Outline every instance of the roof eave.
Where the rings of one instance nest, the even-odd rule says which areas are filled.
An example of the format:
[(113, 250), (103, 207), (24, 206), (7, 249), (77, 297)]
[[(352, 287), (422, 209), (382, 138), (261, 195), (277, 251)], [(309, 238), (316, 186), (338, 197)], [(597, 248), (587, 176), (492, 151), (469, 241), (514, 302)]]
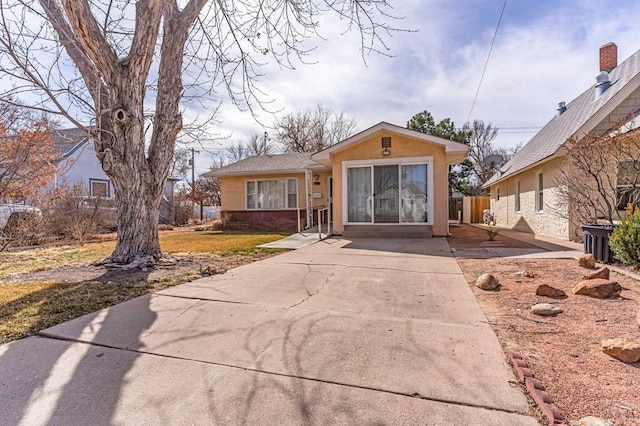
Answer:
[[(214, 170), (203, 174), (200, 176), (207, 177), (214, 177), (237, 176), (244, 176), (267, 175), (272, 175), (295, 174), (304, 174), (306, 170), (322, 170), (326, 168), (322, 165), (318, 165), (322, 167), (314, 167), (316, 166), (300, 169), (290, 169), (268, 170), (262, 170), (230, 172), (226, 172), (218, 173)], [(331, 169), (327, 169), (328, 172)]]
[(500, 177), (494, 181), (490, 183), (488, 182), (483, 185), (482, 184), (482, 188), (488, 188), (492, 186), (502, 182), (512, 177), (525, 172), (542, 164), (562, 156), (558, 149), (554, 154), (551, 155), (532, 164), (511, 173), (506, 174)]

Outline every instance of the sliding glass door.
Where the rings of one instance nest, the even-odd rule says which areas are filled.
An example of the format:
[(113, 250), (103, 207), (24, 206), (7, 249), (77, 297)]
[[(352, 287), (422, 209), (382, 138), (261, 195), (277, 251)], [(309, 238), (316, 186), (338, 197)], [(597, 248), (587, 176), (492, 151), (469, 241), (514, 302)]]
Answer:
[(399, 187), (398, 182), (399, 178), (398, 171), (398, 165), (373, 166), (374, 174), (374, 223), (399, 223)]
[(347, 223), (376, 223), (385, 224), (400, 223), (404, 224), (429, 222), (428, 177), (428, 164), (389, 164), (352, 167), (347, 167)]
[(371, 183), (371, 167), (356, 167), (352, 168), (348, 168), (347, 178), (348, 210), (348, 222), (355, 223), (362, 223), (371, 222), (371, 202), (372, 198)]

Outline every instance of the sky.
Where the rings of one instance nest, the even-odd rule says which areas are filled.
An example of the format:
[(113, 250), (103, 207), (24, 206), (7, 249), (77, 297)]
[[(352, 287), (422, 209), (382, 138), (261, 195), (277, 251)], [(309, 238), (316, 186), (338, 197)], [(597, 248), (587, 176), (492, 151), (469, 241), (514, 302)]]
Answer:
[[(358, 34), (343, 32), (344, 24), (330, 17), (321, 18), (319, 32), (325, 38), (312, 40), (316, 48), (309, 57), (316, 63), (309, 65), (294, 62), (295, 70), (280, 69), (271, 61), (260, 70), (265, 75), (256, 83), (271, 101), (268, 108), (280, 115), (313, 108), (319, 104), (356, 117), (359, 131), (384, 121), (403, 126), (414, 114), (424, 110), (430, 111), (436, 120), (451, 118), (459, 128), (470, 118), (493, 124), (500, 129), (493, 145), (508, 148), (527, 142), (555, 113), (560, 101), (569, 102), (593, 84), (599, 71), (598, 52), (600, 47), (609, 42), (617, 43), (619, 63), (640, 48), (640, 26), (636, 24), (640, 13), (640, 1), (567, 0), (562, 2), (547, 0), (508, 0), (473, 111), (471, 109), (505, 0), (388, 0), (394, 7), (392, 14), (405, 18), (390, 23), (408, 31), (395, 33), (385, 39), (389, 47), (388, 56), (373, 53), (362, 58)], [(196, 173), (203, 173), (209, 169), (211, 152), (218, 152), (230, 144), (248, 140), (252, 134), (274, 133), (271, 126), (276, 116), (264, 111), (257, 111), (259, 124), (250, 113), (240, 111), (223, 98), (214, 130), (230, 138), (196, 147), (201, 151), (196, 160)], [(185, 121), (203, 112), (189, 107), (185, 112)]]

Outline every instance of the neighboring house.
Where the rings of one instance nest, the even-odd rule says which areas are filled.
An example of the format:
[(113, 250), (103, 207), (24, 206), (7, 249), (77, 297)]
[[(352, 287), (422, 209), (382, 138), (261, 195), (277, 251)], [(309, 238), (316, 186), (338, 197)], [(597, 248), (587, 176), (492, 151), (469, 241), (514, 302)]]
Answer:
[(251, 157), (210, 172), (204, 175), (222, 178), (222, 214), (226, 229), (296, 230), (299, 216), (303, 221), (303, 225), (314, 223), (317, 209), (330, 208), (333, 233), (348, 236), (390, 235), (397, 236), (445, 236), (448, 232), (448, 165), (461, 163), (470, 148), (466, 145), (382, 122), (316, 154), (298, 153)]
[(58, 169), (53, 181), (49, 188), (53, 187), (81, 185), (88, 196), (110, 199), (113, 197), (113, 188), (110, 180), (103, 170), (94, 150), (94, 145), (88, 134), (79, 128), (70, 129), (54, 130), (53, 137), (55, 149), (59, 156)]
[(495, 217), (496, 225), (531, 233), (568, 239), (580, 238), (580, 231), (570, 218), (571, 204), (578, 201), (570, 199), (568, 203), (558, 199), (561, 193), (558, 189), (558, 178), (563, 162), (563, 146), (569, 138), (579, 138), (592, 131), (600, 135), (612, 130), (613, 125), (621, 120), (628, 120), (640, 111), (640, 49), (618, 66), (617, 59), (617, 46), (611, 42), (601, 47), (599, 54), (601, 72), (596, 79), (596, 83), (568, 104), (561, 102), (556, 115), (483, 186), (490, 188), (491, 210)]
[[(58, 188), (64, 185), (70, 187), (80, 184), (87, 197), (100, 197), (106, 199), (114, 199), (114, 189), (110, 179), (103, 170), (95, 151), (93, 141), (87, 133), (80, 129), (73, 128), (69, 129), (54, 130), (53, 137), (55, 149), (59, 156), (58, 164), (58, 170), (55, 174), (52, 182), (46, 189)], [(178, 179), (169, 178), (166, 183), (160, 208), (160, 222), (169, 223), (173, 222), (174, 201), (173, 196), (175, 183)]]

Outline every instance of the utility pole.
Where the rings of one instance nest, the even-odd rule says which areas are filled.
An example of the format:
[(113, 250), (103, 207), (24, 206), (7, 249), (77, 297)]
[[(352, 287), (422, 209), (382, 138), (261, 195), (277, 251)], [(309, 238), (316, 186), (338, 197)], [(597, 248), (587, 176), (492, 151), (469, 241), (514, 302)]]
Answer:
[[(194, 203), (196, 198), (195, 175), (195, 153), (200, 153), (192, 147), (188, 149), (190, 149), (191, 153), (191, 158), (189, 162), (191, 169), (191, 177), (192, 199)], [(199, 218), (201, 222), (203, 218), (203, 211), (202, 200), (199, 200), (200, 214)]]

